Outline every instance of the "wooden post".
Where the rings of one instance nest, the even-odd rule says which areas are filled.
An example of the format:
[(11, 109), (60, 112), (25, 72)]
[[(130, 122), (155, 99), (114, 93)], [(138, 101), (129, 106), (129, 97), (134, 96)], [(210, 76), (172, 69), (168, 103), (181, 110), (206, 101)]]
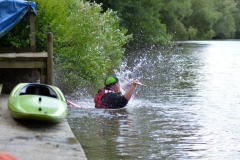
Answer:
[[(46, 77), (47, 73), (46, 72), (47, 68), (42, 68), (38, 71), (40, 71), (40, 83), (47, 84), (47, 79), (46, 81), (47, 75)], [(46, 67), (47, 67), (47, 66), (46, 65)]]
[(35, 35), (35, 23), (34, 19), (35, 21), (35, 17), (34, 13), (31, 13), (30, 11), (30, 33), (31, 37), (30, 42), (31, 50), (32, 52), (36, 52), (36, 48)]
[(0, 84), (0, 93), (1, 95), (2, 86), (4, 85)]
[(48, 54), (47, 63), (47, 84), (52, 85), (54, 85), (53, 78), (53, 36), (51, 32), (50, 32), (48, 33), (47, 34), (47, 50)]

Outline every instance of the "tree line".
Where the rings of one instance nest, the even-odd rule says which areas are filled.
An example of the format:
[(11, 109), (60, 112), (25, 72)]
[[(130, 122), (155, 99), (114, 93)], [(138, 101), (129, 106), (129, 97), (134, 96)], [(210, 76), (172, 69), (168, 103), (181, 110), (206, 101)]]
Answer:
[(240, 0), (130, 0), (88, 0), (91, 2), (102, 3), (103, 11), (110, 9), (117, 11), (117, 15), (121, 18), (120, 26), (128, 29), (128, 34), (132, 34), (134, 39), (133, 41), (136, 43), (146, 42), (151, 44), (154, 43), (159, 43), (164, 44), (169, 38), (172, 40), (195, 40), (218, 39), (236, 39), (240, 38)]
[[(59, 84), (57, 84), (61, 89), (80, 86), (82, 87), (89, 86), (101, 87), (106, 75), (112, 74), (113, 68), (119, 67), (127, 45), (146, 45), (157, 44), (164, 45), (171, 44), (172, 40), (190, 40), (240, 38), (240, 16), (239, 12), (240, 4), (240, 0), (113, 0), (92, 0), (88, 1), (76, 0), (35, 0), (37, 7), (37, 14), (35, 18), (36, 30), (36, 43), (37, 51), (42, 51), (46, 50), (46, 33), (53, 32), (54, 38), (54, 58), (56, 74)], [(29, 32), (29, 19), (24, 17), (24, 20), (15, 27), (7, 34), (0, 39), (0, 46), (11, 47), (22, 47), (29, 46), (29, 41), (31, 36)]]

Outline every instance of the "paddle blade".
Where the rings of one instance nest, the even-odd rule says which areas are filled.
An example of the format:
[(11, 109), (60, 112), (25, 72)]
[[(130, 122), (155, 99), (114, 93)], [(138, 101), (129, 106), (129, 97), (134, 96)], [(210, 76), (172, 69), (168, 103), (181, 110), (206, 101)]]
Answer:
[(74, 107), (81, 108), (82, 108), (82, 107), (66, 99), (66, 102), (72, 106)]
[(143, 84), (140, 82), (139, 82), (136, 84), (143, 86), (148, 86), (144, 84)]

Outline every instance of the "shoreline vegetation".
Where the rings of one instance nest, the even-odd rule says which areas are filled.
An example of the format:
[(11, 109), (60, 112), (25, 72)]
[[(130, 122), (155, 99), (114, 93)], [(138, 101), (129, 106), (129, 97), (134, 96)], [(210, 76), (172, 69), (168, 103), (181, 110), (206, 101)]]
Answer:
[[(228, 39), (236, 39), (240, 38), (240, 0), (225, 0), (221, 1), (215, 0), (193, 0), (177, 1), (173, 0), (167, 1), (158, 0), (152, 1), (145, 0), (137, 1), (122, 1), (118, 0), (114, 1), (92, 0), (87, 1), (77, 0), (51, 0), (47, 1), (41, 0), (35, 0), (37, 7), (37, 14), (35, 18), (36, 32), (36, 43), (37, 51), (42, 51), (46, 50), (46, 32), (52, 32), (54, 37), (54, 58), (56, 75), (58, 80), (56, 85), (63, 90), (71, 88), (92, 86), (98, 88), (106, 76), (113, 73), (113, 69), (118, 68), (127, 49), (156, 45), (166, 46), (173, 45), (174, 41), (193, 40)], [(29, 46), (29, 19), (27, 18), (22, 21), (7, 34), (0, 39), (0, 47), (22, 47)]]

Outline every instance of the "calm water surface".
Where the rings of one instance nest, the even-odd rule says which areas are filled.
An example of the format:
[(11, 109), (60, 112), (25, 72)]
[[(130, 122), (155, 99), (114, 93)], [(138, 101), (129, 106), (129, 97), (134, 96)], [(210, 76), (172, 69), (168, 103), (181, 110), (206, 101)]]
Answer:
[(184, 42), (182, 46), (170, 49), (158, 48), (153, 47), (139, 51), (130, 52), (126, 56), (126, 60), (116, 72), (123, 87), (130, 79), (138, 79), (148, 87), (139, 86), (126, 108), (118, 110), (96, 110), (91, 96), (81, 98), (81, 100), (71, 100), (82, 106), (82, 109), (70, 107), (69, 112), (68, 121), (72, 130), (82, 146), (88, 159), (200, 159), (240, 159), (240, 71), (240, 41), (192, 41)]

